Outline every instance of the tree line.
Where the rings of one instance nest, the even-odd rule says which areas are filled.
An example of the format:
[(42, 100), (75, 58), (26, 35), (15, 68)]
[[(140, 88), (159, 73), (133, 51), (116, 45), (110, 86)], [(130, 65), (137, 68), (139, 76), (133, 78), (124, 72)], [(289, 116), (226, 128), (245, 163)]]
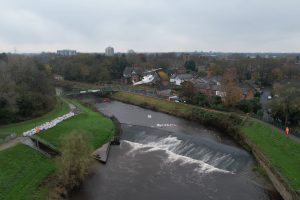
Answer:
[(22, 121), (28, 119), (39, 116), (52, 109), (55, 104), (55, 91), (51, 81), (51, 74), (44, 64), (40, 63), (36, 59), (29, 57), (13, 55), (0, 54), (0, 124)]

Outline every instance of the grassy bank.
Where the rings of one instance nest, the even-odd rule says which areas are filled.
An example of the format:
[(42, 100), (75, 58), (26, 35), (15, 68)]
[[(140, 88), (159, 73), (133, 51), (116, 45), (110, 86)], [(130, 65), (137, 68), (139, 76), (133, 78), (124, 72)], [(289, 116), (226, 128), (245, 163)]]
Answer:
[[(55, 172), (55, 164), (53, 159), (49, 159), (37, 152), (21, 144), (11, 148), (0, 152), (0, 199), (47, 199), (48, 190), (49, 189), (42, 184), (46, 177), (47, 177)], [(76, 130), (81, 130), (88, 135), (89, 141), (91, 145), (94, 149), (100, 146), (104, 143), (111, 137), (114, 130), (113, 123), (108, 119), (81, 104), (77, 101), (71, 102), (75, 104), (83, 111), (78, 115), (65, 121), (50, 129), (41, 133), (37, 136), (57, 147), (60, 148), (62, 139), (65, 136)], [(63, 111), (65, 107), (61, 107)]]
[(0, 151), (0, 200), (17, 200), (22, 199), (26, 200), (37, 199), (46, 199), (47, 192), (47, 188), (37, 189), (44, 179), (49, 175), (54, 172), (55, 166), (53, 160), (47, 158), (38, 152), (24, 145), (19, 144), (19, 145), (3, 151)]
[(141, 95), (122, 92), (119, 92), (112, 95), (114, 99), (129, 103), (143, 107), (155, 110), (197, 121), (205, 125), (213, 126), (231, 135), (241, 142), (246, 140), (250, 141), (259, 149), (272, 165), (282, 176), (288, 185), (294, 190), (300, 190), (300, 144), (295, 142), (281, 134), (279, 134), (277, 129), (273, 129), (265, 124), (256, 120), (250, 118), (245, 121), (246, 118), (234, 115), (207, 109), (205, 109), (195, 106), (172, 102), (151, 97), (148, 97)]
[(49, 121), (53, 119), (69, 112), (69, 108), (68, 104), (64, 101), (62, 99), (58, 98), (57, 101), (57, 103), (54, 109), (50, 112), (41, 117), (26, 121), (18, 123), (15, 123), (3, 126), (0, 126), (0, 137), (1, 139), (1, 135), (5, 135), (8, 133), (15, 133), (18, 135), (22, 134), (23, 132), (31, 129), (45, 122)]
[(97, 112), (94, 111), (90, 108), (84, 106), (76, 100), (71, 102), (76, 105), (81, 110), (80, 114), (73, 117), (44, 132), (34, 137), (41, 138), (46, 141), (59, 148), (61, 140), (65, 135), (69, 134), (73, 131), (77, 130), (81, 130), (85, 132), (88, 136), (93, 148), (95, 149), (110, 139), (111, 135), (114, 131), (114, 127), (112, 121), (106, 118)]
[(296, 190), (300, 190), (300, 144), (288, 138), (281, 133), (275, 128), (274, 129), (263, 123), (257, 121), (253, 119), (249, 119), (241, 128), (241, 133), (251, 141), (268, 159), (271, 165), (275, 167), (285, 180), (292, 188)]

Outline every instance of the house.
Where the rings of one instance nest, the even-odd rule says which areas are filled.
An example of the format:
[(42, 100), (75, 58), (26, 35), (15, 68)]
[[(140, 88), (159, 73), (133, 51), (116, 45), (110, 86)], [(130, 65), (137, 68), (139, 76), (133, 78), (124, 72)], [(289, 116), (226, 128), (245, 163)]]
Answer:
[(170, 78), (170, 82), (174, 84), (179, 86), (180, 85), (185, 81), (189, 81), (189, 80), (193, 79), (193, 75), (191, 74), (173, 74)]
[(181, 66), (176, 69), (176, 74), (185, 74), (186, 72), (186, 68), (183, 66)]
[(200, 92), (205, 95), (208, 96), (219, 96), (223, 98), (225, 95), (225, 93), (222, 88), (221, 84), (217, 84), (212, 81), (209, 79), (197, 78), (199, 79), (193, 79), (188, 82), (191, 82), (193, 84), (195, 92), (197, 93)]
[(241, 100), (245, 99), (246, 100), (250, 100), (254, 98), (255, 94), (255, 90), (251, 87), (248, 85), (240, 85), (240, 87), (242, 91), (242, 95)]
[(197, 72), (206, 72), (207, 70), (205, 65), (200, 65), (196, 66), (196, 68)]
[(128, 84), (134, 81), (135, 82), (136, 82), (140, 81), (143, 76), (143, 70), (141, 68), (137, 67), (126, 67), (123, 72), (123, 77), (125, 84)]

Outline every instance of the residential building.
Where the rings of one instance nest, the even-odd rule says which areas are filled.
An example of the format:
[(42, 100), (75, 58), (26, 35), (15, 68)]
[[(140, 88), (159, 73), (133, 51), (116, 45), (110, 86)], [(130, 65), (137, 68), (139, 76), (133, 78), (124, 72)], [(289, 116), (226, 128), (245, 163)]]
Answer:
[(193, 75), (191, 74), (173, 74), (170, 78), (170, 83), (172, 83), (179, 86), (180, 85), (185, 81), (189, 81), (189, 80), (193, 79)]
[(185, 74), (186, 72), (186, 68), (183, 66), (181, 66), (177, 68), (176, 71), (177, 74)]
[(206, 72), (207, 71), (207, 67), (204, 65), (200, 65), (196, 66), (197, 73), (198, 72)]
[(207, 96), (219, 96), (223, 98), (223, 96), (224, 98), (226, 93), (223, 90), (221, 85), (214, 81), (216, 80), (212, 80), (205, 78), (200, 78), (196, 79), (193, 79), (189, 81), (189, 82), (193, 84), (194, 88), (194, 92), (196, 93), (200, 92), (203, 94)]
[(143, 76), (143, 69), (142, 69), (139, 67), (126, 67), (123, 72), (123, 75), (124, 81), (127, 85), (128, 84), (132, 82), (136, 82), (140, 81)]
[(243, 99), (248, 100), (253, 99), (255, 95), (255, 89), (254, 89), (248, 85), (246, 84), (238, 86), (240, 87), (242, 91), (242, 95), (241, 100)]
[(105, 50), (105, 55), (108, 56), (114, 56), (114, 48), (112, 47), (107, 47)]

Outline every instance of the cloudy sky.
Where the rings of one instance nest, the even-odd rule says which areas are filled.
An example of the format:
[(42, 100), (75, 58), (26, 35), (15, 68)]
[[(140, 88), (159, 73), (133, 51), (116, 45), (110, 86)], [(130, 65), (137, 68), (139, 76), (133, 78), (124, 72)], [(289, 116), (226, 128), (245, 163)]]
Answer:
[(300, 52), (300, 0), (0, 0), (0, 51), (10, 52), (16, 48), (17, 52), (30, 52), (53, 51), (60, 49), (75, 49), (82, 52), (103, 52), (105, 47), (113, 46), (116, 51), (124, 52), (129, 49), (133, 49), (138, 52), (201, 51), (248, 52)]

